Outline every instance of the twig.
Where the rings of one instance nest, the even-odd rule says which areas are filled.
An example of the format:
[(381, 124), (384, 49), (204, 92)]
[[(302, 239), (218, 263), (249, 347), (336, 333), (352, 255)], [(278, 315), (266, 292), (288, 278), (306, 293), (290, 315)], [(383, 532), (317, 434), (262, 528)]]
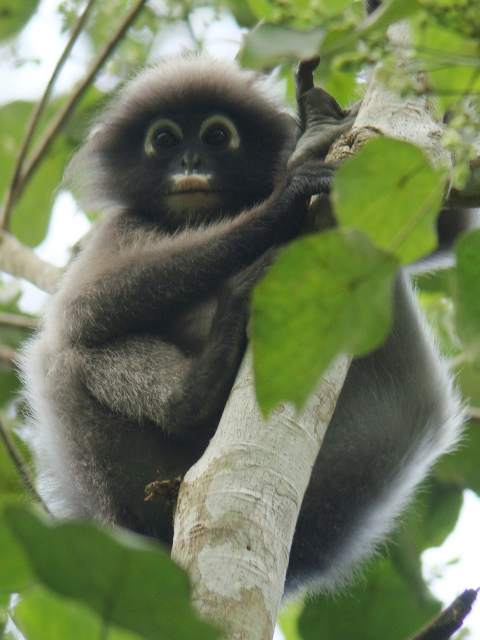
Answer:
[(22, 244), (11, 234), (5, 231), (0, 231), (0, 270), (18, 278), (23, 278), (35, 285), (42, 290), (49, 292), (53, 292), (56, 288), (58, 282), (62, 273), (61, 269), (43, 260), (30, 248)]
[(47, 506), (36, 490), (28, 468), (20, 452), (10, 436), (3, 423), (0, 420), (0, 438), (4, 443), (6, 450), (22, 481), (25, 487), (34, 499), (37, 502), (41, 505), (47, 514), (51, 515), (51, 513)]
[(110, 39), (94, 60), (83, 80), (76, 87), (66, 103), (49, 125), (44, 135), (32, 153), (32, 157), (27, 165), (23, 170), (20, 176), (14, 198), (18, 199), (45, 154), (70, 115), (85, 92), (90, 86), (93, 80), (104, 63), (119, 43), (144, 6), (147, 0), (137, 0), (134, 6), (121, 23)]
[(5, 345), (0, 344), (0, 365), (8, 369), (13, 367), (15, 359), (15, 350)]
[(0, 313), (0, 326), (4, 326), (18, 328), (28, 330), (34, 330), (38, 325), (37, 319), (30, 317), (16, 314), (8, 313)]
[(16, 162), (13, 175), (7, 193), (0, 222), (0, 228), (5, 229), (9, 229), (12, 208), (17, 195), (16, 191), (19, 180), (27, 153), (32, 141), (35, 132), (57, 78), (65, 63), (87, 19), (94, 5), (97, 0), (89, 0), (85, 9), (78, 19), (72, 31), (69, 39), (62, 53), (57, 62), (43, 93), (41, 98), (32, 112), (27, 128)]
[(440, 613), (440, 615), (431, 622), (428, 627), (418, 634), (411, 640), (448, 640), (462, 625), (466, 617), (470, 612), (478, 594), (479, 589), (467, 589), (453, 601), (453, 603)]
[(480, 420), (480, 407), (476, 407), (470, 406), (467, 409), (467, 415), (469, 419)]

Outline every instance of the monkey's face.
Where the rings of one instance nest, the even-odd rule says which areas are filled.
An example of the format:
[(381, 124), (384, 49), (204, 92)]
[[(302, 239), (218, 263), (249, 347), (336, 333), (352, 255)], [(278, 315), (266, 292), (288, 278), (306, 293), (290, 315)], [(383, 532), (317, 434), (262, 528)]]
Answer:
[(120, 195), (120, 201), (130, 209), (151, 219), (179, 226), (193, 222), (205, 222), (232, 215), (266, 198), (271, 192), (284, 162), (282, 151), (291, 132), (291, 123), (287, 127), (284, 115), (276, 114), (272, 119), (272, 109), (263, 116), (258, 105), (233, 105), (219, 99), (215, 105), (205, 97), (194, 104), (186, 100), (180, 107), (167, 105), (160, 109), (149, 109), (133, 118), (125, 119), (107, 128), (107, 141), (102, 150), (110, 176), (110, 189)]
[(146, 131), (143, 150), (148, 164), (148, 171), (157, 179), (161, 176), (159, 200), (164, 211), (188, 218), (207, 215), (209, 211), (230, 209), (229, 204), (234, 190), (230, 178), (242, 159), (241, 139), (237, 126), (231, 118), (221, 113), (212, 114), (194, 114), (189, 118), (173, 113), (171, 117), (161, 117), (153, 122)]

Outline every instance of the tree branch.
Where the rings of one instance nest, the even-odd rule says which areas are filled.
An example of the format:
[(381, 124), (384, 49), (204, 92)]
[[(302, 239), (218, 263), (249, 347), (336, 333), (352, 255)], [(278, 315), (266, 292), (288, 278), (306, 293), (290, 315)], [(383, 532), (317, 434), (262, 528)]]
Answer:
[(0, 344), (0, 365), (6, 369), (13, 368), (15, 360), (15, 350), (8, 346)]
[[(283, 406), (267, 421), (262, 420), (255, 401), (250, 357), (244, 362), (217, 430), (202, 458), (188, 472), (181, 486), (175, 517), (172, 555), (190, 574), (193, 584), (193, 600), (200, 613), (224, 626), (228, 639), (271, 640), (282, 593), (292, 537), (304, 493), (326, 429), (334, 410), (349, 364), (347, 356), (340, 356), (327, 373), (300, 416), (295, 415), (289, 406)], [(441, 146), (441, 127), (429, 102), (424, 98), (402, 98), (389, 91), (380, 80), (381, 75), (378, 69), (373, 75), (351, 133), (339, 139), (330, 150), (327, 160), (341, 160), (355, 153), (368, 136), (382, 134), (410, 140), (425, 149), (434, 160), (449, 165), (450, 157)], [(389, 29), (392, 40), (408, 38), (408, 29), (403, 23)], [(310, 82), (310, 76), (303, 73), (303, 82)]]
[[(353, 155), (368, 139), (382, 135), (410, 142), (422, 148), (434, 164), (450, 168), (452, 161), (450, 154), (442, 145), (443, 125), (436, 113), (432, 99), (423, 95), (415, 95), (403, 96), (389, 89), (383, 80), (384, 72), (382, 62), (375, 69), (363, 99), (360, 111), (350, 132), (343, 137), (344, 150), (339, 142), (336, 151), (344, 157), (348, 154)], [(397, 66), (402, 73), (409, 63), (405, 56), (409, 48), (410, 33), (408, 23), (401, 22), (391, 26), (388, 31), (389, 39), (397, 51)], [(421, 82), (422, 74), (416, 74), (417, 81)], [(331, 159), (336, 160), (335, 155)]]
[(470, 612), (478, 594), (478, 590), (468, 589), (458, 596), (451, 605), (441, 612), (439, 616), (435, 619), (421, 632), (411, 640), (449, 640), (456, 631), (462, 626), (465, 619)]
[(123, 20), (103, 49), (97, 55), (84, 78), (76, 87), (63, 107), (47, 128), (45, 133), (32, 153), (32, 157), (18, 179), (17, 186), (13, 195), (15, 201), (20, 196), (45, 154), (63, 126), (103, 65), (120, 42), (127, 31), (142, 10), (147, 0), (138, 0)]
[(12, 178), (7, 193), (1, 216), (0, 225), (0, 229), (9, 229), (12, 208), (16, 197), (16, 192), (24, 162), (38, 124), (43, 113), (56, 80), (63, 67), (87, 20), (96, 0), (89, 0), (83, 12), (78, 19), (73, 29), (69, 39), (62, 53), (55, 66), (41, 98), (36, 105), (31, 115), (27, 128), (16, 162)]
[(480, 407), (469, 406), (467, 409), (467, 415), (469, 419), (474, 420), (480, 420)]
[(34, 330), (38, 325), (37, 319), (30, 317), (16, 314), (8, 313), (0, 313), (0, 326), (12, 327), (15, 328), (24, 329), (28, 331)]
[(0, 270), (10, 274), (10, 275), (27, 280), (41, 289), (50, 293), (54, 291), (61, 275), (62, 270), (44, 261), (37, 256), (34, 251), (22, 244), (12, 235), (5, 231), (0, 233)]
[(217, 430), (202, 458), (189, 470), (182, 483), (176, 508), (172, 557), (188, 570), (193, 582), (193, 602), (202, 614), (226, 628), (228, 638), (247, 638), (251, 640), (271, 640), (282, 596), (290, 549), (297, 518), (312, 469), (336, 404), (349, 364), (349, 357), (339, 357), (324, 376), (300, 416), (288, 405), (283, 405), (266, 421), (262, 419), (255, 397), (251, 358), (249, 353), (242, 366)]

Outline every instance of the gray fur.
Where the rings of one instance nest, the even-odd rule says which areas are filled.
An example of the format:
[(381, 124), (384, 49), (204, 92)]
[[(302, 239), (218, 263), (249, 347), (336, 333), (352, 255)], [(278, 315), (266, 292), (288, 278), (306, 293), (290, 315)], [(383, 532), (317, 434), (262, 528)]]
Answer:
[[(201, 454), (215, 430), (244, 350), (249, 293), (278, 246), (299, 234), (309, 196), (323, 191), (329, 174), (321, 161), (303, 164), (286, 173), (286, 159), (292, 148), (292, 123), (266, 95), (255, 77), (232, 66), (193, 58), (171, 60), (138, 76), (114, 99), (71, 168), (88, 199), (110, 208), (64, 277), (45, 314), (42, 329), (24, 351), (22, 369), (32, 414), (32, 431), (40, 492), (57, 516), (79, 516), (119, 524), (172, 543), (171, 506), (165, 501), (144, 503), (144, 486), (155, 479), (171, 479), (183, 474)], [(287, 590), (310, 586), (327, 589), (345, 581), (359, 562), (383, 539), (414, 489), (438, 457), (456, 444), (462, 421), (462, 408), (446, 367), (423, 320), (406, 275), (399, 276), (396, 287), (393, 332), (383, 347), (352, 365), (306, 495), (294, 539), (287, 579)], [(183, 219), (169, 210), (167, 196), (155, 186), (170, 172), (166, 165), (142, 157), (143, 133), (153, 117), (176, 108), (181, 121), (183, 108), (195, 119), (207, 92), (211, 111), (228, 111), (240, 131), (241, 146), (218, 163), (218, 183), (233, 190), (237, 199), (233, 208), (227, 195), (218, 210), (202, 209)], [(213, 151), (204, 161), (216, 163)], [(136, 138), (136, 121), (143, 123)]]

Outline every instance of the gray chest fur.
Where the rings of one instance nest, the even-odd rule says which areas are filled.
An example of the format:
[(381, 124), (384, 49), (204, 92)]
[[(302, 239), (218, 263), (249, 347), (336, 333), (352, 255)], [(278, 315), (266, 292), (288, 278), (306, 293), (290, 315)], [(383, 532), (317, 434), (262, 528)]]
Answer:
[(168, 329), (167, 339), (178, 346), (183, 350), (192, 353), (198, 353), (205, 344), (211, 329), (214, 316), (217, 309), (218, 299), (215, 297), (199, 304), (193, 306), (176, 318), (174, 324)]

